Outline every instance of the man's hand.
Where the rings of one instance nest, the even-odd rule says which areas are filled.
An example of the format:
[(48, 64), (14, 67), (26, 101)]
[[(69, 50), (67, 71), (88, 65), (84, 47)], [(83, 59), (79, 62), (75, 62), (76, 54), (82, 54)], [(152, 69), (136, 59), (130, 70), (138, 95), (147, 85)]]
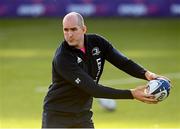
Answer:
[(168, 78), (164, 76), (158, 75), (149, 71), (148, 70), (145, 74), (145, 76), (147, 79), (148, 80), (153, 80), (159, 78), (163, 78), (169, 81), (170, 83), (170, 79), (168, 79)]
[(159, 102), (156, 100), (155, 101), (155, 96), (153, 95), (149, 95), (144, 92), (144, 91), (146, 87), (147, 86), (140, 86), (134, 89), (131, 89), (131, 92), (134, 98), (135, 99), (141, 101), (145, 103), (151, 104), (155, 104)]

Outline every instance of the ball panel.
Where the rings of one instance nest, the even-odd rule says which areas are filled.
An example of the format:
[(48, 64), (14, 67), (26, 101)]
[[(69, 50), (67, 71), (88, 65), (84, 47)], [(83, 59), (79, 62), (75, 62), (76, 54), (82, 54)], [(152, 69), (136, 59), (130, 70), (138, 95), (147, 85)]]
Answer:
[(165, 90), (163, 91), (162, 91), (156, 94), (155, 95), (156, 100), (161, 101), (163, 101), (167, 96), (167, 91)]

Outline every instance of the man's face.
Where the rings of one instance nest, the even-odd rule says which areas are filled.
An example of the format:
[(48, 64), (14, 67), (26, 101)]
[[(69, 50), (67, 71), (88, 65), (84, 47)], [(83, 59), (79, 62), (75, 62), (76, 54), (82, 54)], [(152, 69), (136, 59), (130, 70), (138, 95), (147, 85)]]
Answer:
[(73, 46), (78, 47), (81, 42), (84, 41), (84, 34), (86, 30), (85, 31), (85, 27), (83, 27), (79, 26), (76, 18), (69, 18), (71, 19), (64, 20), (63, 25), (63, 29), (65, 41), (66, 40), (70, 46)]

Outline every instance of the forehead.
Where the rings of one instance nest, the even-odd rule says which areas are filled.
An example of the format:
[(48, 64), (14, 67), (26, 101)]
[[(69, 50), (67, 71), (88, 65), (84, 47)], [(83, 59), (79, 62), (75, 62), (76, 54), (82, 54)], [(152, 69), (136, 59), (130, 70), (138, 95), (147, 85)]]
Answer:
[(78, 22), (77, 18), (73, 17), (68, 17), (64, 19), (63, 22), (63, 27), (65, 28), (69, 28), (78, 27)]

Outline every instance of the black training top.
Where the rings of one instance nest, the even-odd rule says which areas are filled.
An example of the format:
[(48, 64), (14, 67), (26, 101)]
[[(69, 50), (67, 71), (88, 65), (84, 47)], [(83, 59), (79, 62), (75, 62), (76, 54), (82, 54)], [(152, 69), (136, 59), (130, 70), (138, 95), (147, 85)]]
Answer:
[(73, 113), (77, 113), (90, 110), (92, 106), (93, 97), (99, 98), (122, 99), (134, 99), (130, 91), (131, 90), (121, 90), (108, 87), (98, 84), (98, 82), (102, 73), (105, 61), (106, 60), (121, 70), (133, 76), (138, 78), (145, 79), (145, 74), (146, 70), (126, 57), (118, 51), (104, 38), (95, 34), (85, 34), (85, 47), (86, 51), (85, 54), (80, 50), (68, 45), (67, 41), (63, 41), (59, 48), (57, 48), (52, 64), (52, 83), (49, 88), (47, 95), (44, 101), (44, 109), (49, 110), (65, 112)]

